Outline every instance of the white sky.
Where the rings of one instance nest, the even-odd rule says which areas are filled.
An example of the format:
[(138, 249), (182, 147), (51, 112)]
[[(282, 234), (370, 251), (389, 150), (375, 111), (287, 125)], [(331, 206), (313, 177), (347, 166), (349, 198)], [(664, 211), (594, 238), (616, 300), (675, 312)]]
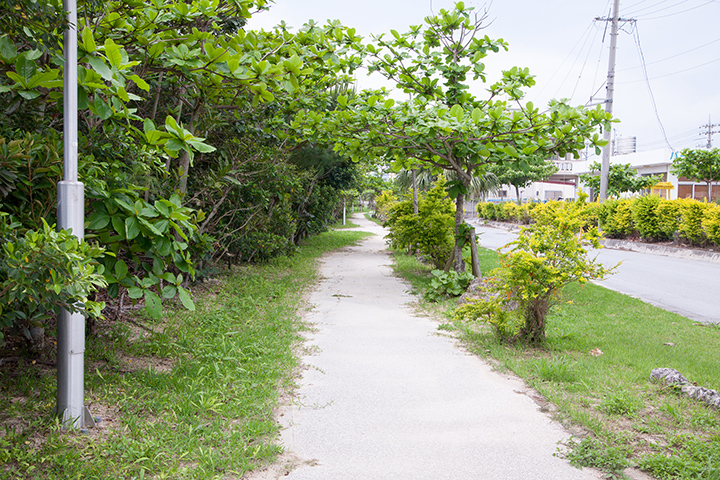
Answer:
[[(713, 137), (713, 145), (720, 148), (720, 28), (720, 0), (621, 0), (620, 17), (638, 20), (634, 26), (627, 22), (618, 38), (614, 114), (622, 122), (614, 126), (617, 137), (637, 136), (638, 151), (667, 147), (645, 80), (636, 39), (639, 38), (657, 111), (671, 146), (675, 149), (696, 148), (707, 144), (707, 137), (700, 134), (710, 115), (718, 134)], [(596, 98), (604, 99), (610, 38), (609, 27), (602, 44), (606, 22), (594, 22), (594, 17), (608, 17), (612, 8), (612, 0), (494, 0), (489, 9), (491, 23), (484, 32), (492, 38), (502, 38), (509, 43), (509, 51), (489, 55), (485, 60), (489, 83), (497, 79), (499, 71), (515, 66), (528, 67), (536, 77), (537, 85), (529, 90), (526, 98), (540, 107), (552, 98), (572, 98), (572, 104), (585, 104), (593, 93), (599, 90)], [(256, 14), (247, 28), (270, 28), (283, 20), (297, 29), (310, 18), (323, 23), (328, 19), (338, 19), (365, 37), (394, 29), (402, 33), (411, 25), (421, 24), (424, 17), (443, 8), (451, 9), (455, 2), (451, 0), (275, 0), (270, 11)], [(377, 82), (366, 78), (362, 72), (358, 74), (359, 88), (377, 86)], [(487, 4), (476, 0), (467, 0), (465, 4), (480, 8)]]

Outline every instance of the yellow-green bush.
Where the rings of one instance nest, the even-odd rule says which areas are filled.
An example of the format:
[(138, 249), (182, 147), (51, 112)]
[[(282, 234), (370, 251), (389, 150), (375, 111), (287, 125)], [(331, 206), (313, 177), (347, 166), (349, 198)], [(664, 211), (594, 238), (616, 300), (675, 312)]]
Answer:
[(416, 216), (413, 211), (412, 199), (395, 203), (389, 208), (387, 220), (384, 224), (390, 231), (386, 238), (393, 248), (401, 248), (424, 256), (431, 261), (437, 268), (441, 267), (449, 256), (454, 243), (454, 204), (447, 196), (444, 186), (445, 182), (442, 178), (431, 191), (419, 197), (419, 212)]
[(661, 237), (658, 239), (673, 239), (676, 231), (678, 231), (680, 215), (680, 200), (662, 200), (657, 209), (658, 221), (658, 227)]
[(387, 220), (390, 208), (395, 204), (398, 203), (398, 199), (392, 191), (387, 190), (383, 191), (375, 197), (375, 201), (376, 209), (375, 215), (379, 220), (383, 221)]
[(506, 220), (513, 221), (518, 221), (522, 216), (522, 207), (517, 204), (518, 203), (512, 202), (505, 202), (501, 204), (503, 212), (503, 216)]
[(633, 200), (625, 199), (620, 200), (616, 199), (605, 200), (598, 212), (600, 226), (607, 236), (615, 238), (622, 238), (632, 233), (634, 229), (631, 207)]
[(658, 209), (663, 200), (659, 196), (649, 195), (634, 200), (631, 206), (632, 218), (635, 228), (643, 239), (656, 240), (661, 237), (658, 213)]
[(479, 217), (489, 220), (512, 221), (528, 224), (534, 222), (551, 222), (571, 214), (580, 228), (587, 229), (600, 224), (606, 236), (614, 238), (625, 238), (637, 232), (646, 240), (655, 241), (663, 241), (673, 239), (676, 234), (683, 240), (695, 245), (700, 245), (708, 241), (720, 246), (720, 205), (689, 199), (667, 200), (652, 196), (648, 196), (631, 199), (611, 199), (601, 203), (587, 203), (582, 195), (576, 202), (550, 201), (543, 203), (529, 203), (521, 206), (510, 202), (495, 204), (488, 202), (479, 203), (477, 207)]
[(709, 208), (709, 204), (689, 198), (678, 200), (680, 207), (680, 219), (678, 229), (681, 236), (692, 244), (700, 245), (705, 240), (706, 236), (703, 230), (703, 219), (704, 215)]
[(716, 245), (720, 245), (720, 205), (714, 204), (709, 204), (702, 221), (702, 225), (707, 239), (716, 244)]

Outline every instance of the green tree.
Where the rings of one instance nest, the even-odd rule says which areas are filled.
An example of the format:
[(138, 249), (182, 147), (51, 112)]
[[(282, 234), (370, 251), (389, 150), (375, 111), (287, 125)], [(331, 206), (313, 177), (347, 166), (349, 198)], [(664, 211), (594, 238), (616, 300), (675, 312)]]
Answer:
[(700, 150), (684, 149), (681, 153), (681, 155), (674, 159), (671, 168), (672, 173), (698, 181), (704, 181), (707, 185), (707, 200), (712, 201), (712, 183), (720, 180), (720, 149), (716, 148), (710, 150)]
[[(610, 164), (607, 192), (609, 197), (618, 197), (624, 192), (636, 193), (649, 188), (656, 184), (660, 178), (659, 176), (640, 176), (631, 164)], [(590, 165), (590, 173), (579, 175), (581, 181), (595, 192), (599, 192), (600, 184), (600, 172), (601, 166), (599, 162), (595, 162)]]
[(495, 289), (502, 293), (497, 297), (504, 301), (516, 301), (524, 322), (519, 332), (512, 340), (533, 344), (544, 344), (547, 319), (550, 308), (559, 301), (561, 291), (568, 284), (574, 282), (584, 283), (590, 280), (604, 278), (612, 272), (594, 259), (588, 257), (584, 246), (589, 245), (599, 249), (599, 233), (597, 227), (583, 228), (585, 220), (582, 208), (584, 202), (575, 202), (558, 210), (555, 215), (539, 217), (536, 223), (522, 229), (517, 240), (508, 245), (511, 249), (500, 256), (502, 268), (495, 270)]
[(393, 159), (396, 170), (426, 166), (438, 173), (445, 171), (455, 175), (456, 179), (448, 182), (447, 188), (456, 205), (455, 226), (454, 268), (458, 273), (466, 269), (460, 250), (466, 240), (462, 234), (464, 205), (473, 177), (484, 175), (486, 166), (503, 158), (516, 169), (527, 170), (529, 166), (525, 157), (532, 154), (547, 158), (555, 154), (575, 153), (584, 148), (587, 140), (595, 146), (604, 144), (595, 130), (601, 125), (607, 126), (610, 117), (600, 109), (573, 108), (563, 102), (552, 102), (547, 112), (540, 112), (531, 102), (523, 103), (523, 89), (535, 83), (527, 69), (516, 68), (503, 72), (503, 78), (489, 88), (489, 97), (480, 99), (471, 93), (470, 81), (486, 81), (482, 59), (490, 53), (506, 49), (505, 42), (480, 35), (486, 15), (478, 15), (459, 1), (453, 10), (442, 9), (437, 15), (426, 17), (424, 26), (412, 26), (405, 35), (393, 30), (390, 37), (380, 36), (365, 50), (370, 59), (368, 69), (386, 77), (412, 99), (400, 102), (388, 97), (387, 90), (361, 92), (352, 98), (338, 97), (339, 108), (329, 115), (301, 111), (296, 118), (296, 125), (304, 125), (307, 132), (315, 132), (329, 139), (338, 139), (338, 148), (358, 160), (370, 156)]
[(520, 194), (520, 188), (524, 188), (534, 182), (544, 180), (556, 173), (558, 169), (554, 162), (538, 157), (528, 159), (528, 169), (515, 169), (504, 163), (498, 163), (490, 166), (488, 170), (496, 175), (499, 185), (510, 185), (515, 187), (518, 204), (522, 206), (522, 200)]

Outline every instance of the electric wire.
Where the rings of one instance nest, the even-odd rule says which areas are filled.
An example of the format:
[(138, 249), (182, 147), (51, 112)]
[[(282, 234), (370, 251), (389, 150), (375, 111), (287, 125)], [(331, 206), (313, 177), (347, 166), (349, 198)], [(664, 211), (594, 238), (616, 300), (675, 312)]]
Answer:
[[(594, 22), (591, 22), (586, 29), (581, 35), (575, 45), (568, 54), (563, 61), (560, 66), (555, 72), (550, 79), (534, 96), (534, 98), (538, 98), (553, 81), (556, 77), (563, 69), (568, 60), (573, 54), (578, 46), (582, 42), (584, 47), (591, 28)], [(572, 70), (572, 65), (569, 70), (558, 91), (559, 91), (565, 81)], [(582, 51), (582, 46), (578, 54), (579, 56)], [(556, 97), (558, 92), (556, 92), (555, 95)], [(575, 62), (573, 62), (574, 67)]]
[[(671, 0), (663, 0), (659, 2), (652, 5), (643, 7), (634, 11), (633, 11), (630, 6), (625, 9), (624, 14), (627, 15), (633, 16), (637, 14), (642, 11), (649, 10), (669, 1)], [(687, 1), (689, 0), (683, 0), (683, 2)]]
[(642, 19), (646, 20), (653, 20), (665, 18), (682, 14), (705, 6), (709, 4), (714, 3), (714, 0), (710, 0), (698, 6), (697, 6), (677, 12), (670, 14), (655, 17), (645, 18)]
[[(720, 61), (720, 58), (719, 58), (697, 65), (691, 67), (685, 68), (682, 70), (666, 74), (656, 76), (651, 79), (652, 80), (683, 74), (691, 70), (695, 70)], [(646, 81), (642, 79), (640, 80), (632, 80), (628, 81), (618, 82), (620, 84), (630, 84), (642, 82)], [(641, 68), (640, 66), (636, 68)]]
[(672, 150), (673, 148), (668, 140), (666, 132), (660, 117), (654, 95), (650, 83), (645, 63), (645, 59), (640, 40), (639, 34), (639, 30), (636, 25), (633, 37), (635, 41), (643, 68), (643, 72), (653, 108), (654, 112), (667, 146)]
[[(714, 40), (699, 46), (691, 49), (662, 59), (647, 63), (646, 65), (652, 65), (676, 58), (700, 49), (718, 42), (720, 42), (720, 37)], [(628, 71), (637, 69), (643, 67), (639, 66), (634, 67), (629, 67), (618, 71)]]
[[(590, 47), (587, 51), (587, 54), (581, 68), (576, 82), (570, 97), (571, 101), (574, 97), (586, 66), (587, 65), (587, 61), (590, 56), (592, 50)], [(597, 35), (597, 29), (596, 34), (592, 41), (594, 41)], [(583, 44), (583, 48), (586, 46)], [(567, 75), (566, 78), (567, 80)]]

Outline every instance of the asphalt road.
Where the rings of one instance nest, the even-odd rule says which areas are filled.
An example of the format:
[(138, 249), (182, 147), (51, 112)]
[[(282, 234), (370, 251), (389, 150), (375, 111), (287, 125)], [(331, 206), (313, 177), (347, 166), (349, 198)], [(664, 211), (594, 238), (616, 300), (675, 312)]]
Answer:
[[(604, 248), (597, 252), (598, 258), (605, 266), (613, 266), (622, 261), (616, 273), (598, 284), (614, 290), (630, 295), (669, 311), (677, 313), (694, 320), (709, 323), (720, 323), (720, 263), (697, 259), (681, 258), (657, 254), (626, 251)], [(476, 232), (480, 234), (480, 246), (496, 250), (516, 238), (514, 233), (501, 229), (480, 225), (475, 221)]]

